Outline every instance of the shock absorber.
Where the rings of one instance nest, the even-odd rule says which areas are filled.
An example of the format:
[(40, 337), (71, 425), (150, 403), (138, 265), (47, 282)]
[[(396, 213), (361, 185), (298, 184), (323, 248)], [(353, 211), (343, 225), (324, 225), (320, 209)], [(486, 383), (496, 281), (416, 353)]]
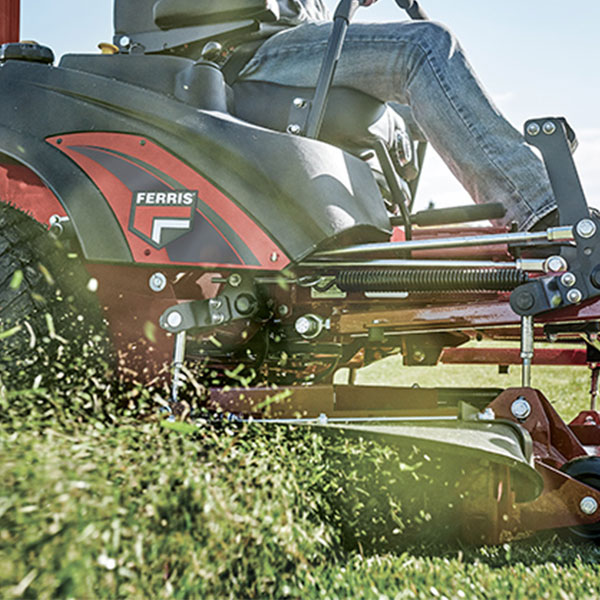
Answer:
[(347, 270), (339, 272), (336, 276), (336, 285), (345, 292), (462, 292), (491, 291), (510, 291), (528, 280), (528, 275), (522, 271), (514, 269), (364, 269), (362, 270)]

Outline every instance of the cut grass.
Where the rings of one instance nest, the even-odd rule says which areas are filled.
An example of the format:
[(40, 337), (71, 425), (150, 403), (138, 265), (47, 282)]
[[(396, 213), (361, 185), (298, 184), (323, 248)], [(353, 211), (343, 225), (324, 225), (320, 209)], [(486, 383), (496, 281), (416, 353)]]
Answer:
[[(264, 597), (351, 598), (600, 598), (600, 549), (594, 545), (576, 544), (551, 534), (495, 547), (467, 548), (438, 541), (427, 511), (422, 511), (416, 483), (429, 483), (429, 496), (447, 494), (430, 480), (423, 457), (413, 452), (407, 456), (365, 441), (331, 440), (305, 429), (244, 427), (209, 421), (194, 436), (166, 430), (153, 420), (140, 421), (138, 415), (156, 412), (150, 395), (141, 390), (116, 391), (97, 379), (78, 380), (70, 375), (68, 389), (1, 393), (0, 450), (3, 486), (0, 501), (0, 597), (49, 598), (259, 598)], [(500, 377), (492, 367), (403, 368), (395, 358), (360, 371), (359, 382), (403, 385), (518, 386), (518, 370)], [(586, 369), (535, 367), (533, 380), (568, 418), (588, 405)], [(433, 524), (436, 534), (448, 524)]]

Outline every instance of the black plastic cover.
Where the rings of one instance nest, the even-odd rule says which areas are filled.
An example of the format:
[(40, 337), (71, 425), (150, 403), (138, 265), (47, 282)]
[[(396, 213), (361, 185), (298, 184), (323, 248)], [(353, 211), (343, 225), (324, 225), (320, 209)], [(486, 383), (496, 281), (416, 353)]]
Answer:
[(8, 43), (0, 45), (0, 62), (11, 60), (20, 60), (44, 63), (49, 64), (53, 63), (55, 58), (53, 52), (50, 48), (38, 44), (24, 43)]

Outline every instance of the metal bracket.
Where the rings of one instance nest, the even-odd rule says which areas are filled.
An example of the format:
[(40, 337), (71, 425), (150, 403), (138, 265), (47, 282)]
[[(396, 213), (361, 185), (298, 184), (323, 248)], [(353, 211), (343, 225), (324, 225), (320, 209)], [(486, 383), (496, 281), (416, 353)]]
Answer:
[(241, 282), (236, 285), (226, 284), (221, 294), (213, 298), (208, 299), (182, 302), (166, 309), (159, 319), (160, 326), (167, 331), (175, 334), (193, 329), (198, 330), (221, 326), (236, 320), (251, 318), (257, 313), (259, 304), (252, 286)]
[(562, 246), (559, 254), (568, 261), (570, 270), (564, 273), (540, 278), (517, 287), (511, 294), (510, 303), (513, 310), (520, 316), (534, 316), (549, 310), (571, 306), (600, 295), (600, 218), (590, 213), (572, 157), (572, 150), (576, 143), (574, 133), (563, 118), (530, 119), (525, 125), (525, 139), (541, 151), (558, 206), (560, 224), (571, 224), (576, 247)]

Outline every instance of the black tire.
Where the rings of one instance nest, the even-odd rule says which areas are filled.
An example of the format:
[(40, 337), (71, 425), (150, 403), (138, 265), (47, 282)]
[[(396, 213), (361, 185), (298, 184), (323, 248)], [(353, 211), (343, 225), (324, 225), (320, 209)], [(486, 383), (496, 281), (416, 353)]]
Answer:
[(66, 372), (88, 360), (99, 366), (99, 359), (106, 354), (105, 331), (96, 297), (88, 288), (90, 279), (77, 256), (67, 252), (60, 242), (35, 220), (12, 206), (0, 203), (0, 378), (3, 385), (10, 389), (36, 384), (47, 386), (55, 382), (58, 372), (63, 379)]
[[(572, 460), (561, 467), (561, 471), (566, 473), (575, 479), (600, 491), (600, 457), (591, 457), (580, 457)], [(576, 538), (600, 544), (600, 522), (595, 524), (573, 527), (568, 529), (569, 533)]]

